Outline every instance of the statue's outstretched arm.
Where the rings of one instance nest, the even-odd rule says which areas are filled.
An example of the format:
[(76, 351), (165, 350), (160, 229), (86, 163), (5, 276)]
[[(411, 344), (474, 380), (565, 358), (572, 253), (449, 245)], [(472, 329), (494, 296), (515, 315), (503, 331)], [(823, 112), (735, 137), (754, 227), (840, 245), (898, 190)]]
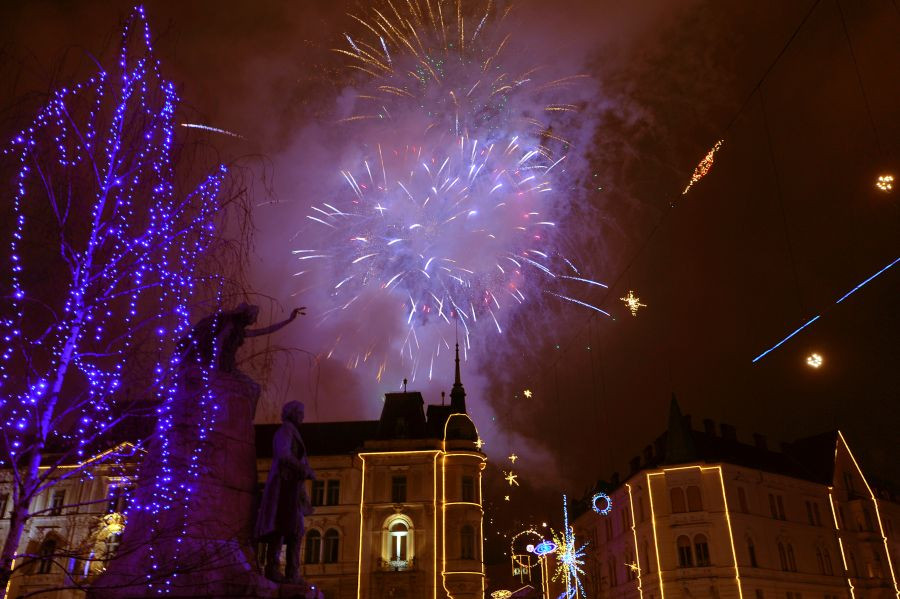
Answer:
[(283, 321), (276, 323), (264, 328), (248, 330), (245, 333), (245, 337), (254, 337), (266, 335), (276, 332), (294, 320), (298, 314), (301, 315), (305, 315), (305, 307), (301, 307), (293, 310), (288, 318)]

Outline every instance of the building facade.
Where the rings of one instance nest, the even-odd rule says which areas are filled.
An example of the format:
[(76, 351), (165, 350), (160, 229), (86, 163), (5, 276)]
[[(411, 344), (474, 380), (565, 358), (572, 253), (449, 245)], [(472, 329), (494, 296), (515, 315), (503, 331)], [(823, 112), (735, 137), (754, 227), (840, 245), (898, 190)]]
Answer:
[[(576, 535), (590, 542), (586, 567), (586, 588), (588, 597), (658, 599), (701, 597), (728, 599), (897, 599), (897, 572), (898, 538), (893, 526), (900, 521), (900, 506), (872, 489), (840, 431), (783, 444), (778, 451), (769, 448), (765, 439), (755, 434), (753, 445), (738, 442), (734, 428), (704, 420), (704, 431), (694, 431), (673, 398), (668, 431), (631, 463), (631, 474), (623, 481), (600, 486), (585, 500), (584, 511), (574, 523)], [(603, 516), (607, 501), (601, 492), (610, 498), (612, 509)]]
[[(480, 599), (484, 597), (482, 475), (486, 463), (477, 429), (466, 412), (464, 388), (459, 377), (459, 359), (449, 405), (425, 405), (420, 392), (387, 393), (381, 416), (377, 421), (307, 423), (300, 427), (316, 477), (309, 491), (316, 512), (307, 517), (301, 557), (303, 576), (324, 592), (326, 599)], [(276, 425), (257, 428), (258, 468), (261, 485), (270, 467), (271, 438)]]

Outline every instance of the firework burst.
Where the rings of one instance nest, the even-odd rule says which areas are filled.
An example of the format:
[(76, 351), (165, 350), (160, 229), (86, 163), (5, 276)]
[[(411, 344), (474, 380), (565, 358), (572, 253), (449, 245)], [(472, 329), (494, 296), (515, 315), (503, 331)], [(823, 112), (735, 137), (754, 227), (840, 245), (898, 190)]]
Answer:
[[(425, 344), (429, 375), (442, 345), (449, 350), (448, 338), (457, 326), (465, 339), (464, 348), (470, 348), (470, 333), (485, 324), (502, 333), (502, 315), (508, 305), (518, 305), (564, 283), (603, 285), (580, 276), (574, 265), (555, 251), (556, 207), (551, 178), (563, 161), (550, 161), (539, 148), (528, 148), (516, 136), (502, 143), (485, 144), (465, 136), (433, 147), (412, 146), (389, 150), (377, 144), (371, 156), (352, 170), (340, 171), (345, 183), (344, 192), (328, 202), (313, 206), (307, 218), (319, 228), (320, 246), (294, 249), (295, 258), (302, 264), (314, 264), (323, 273), (334, 307), (324, 314), (325, 318), (349, 309), (362, 310), (379, 297), (402, 313), (407, 330), (399, 355), (418, 365)], [(426, 345), (420, 332), (426, 327), (442, 331)], [(383, 372), (386, 357), (378, 356)]]
[(358, 87), (359, 109), (346, 120), (365, 121), (408, 122), (417, 115), (425, 130), (436, 130), (443, 134), (479, 136), (488, 139), (516, 130), (538, 136), (545, 142), (555, 139), (567, 147), (567, 142), (553, 133), (545, 117), (555, 113), (576, 111), (576, 106), (555, 96), (582, 76), (547, 79), (539, 76), (540, 68), (529, 66), (513, 69), (508, 19), (510, 7), (500, 11), (493, 2), (465, 7), (460, 0), (407, 0), (404, 5), (388, 1), (352, 18), (362, 27), (358, 36), (345, 35), (348, 47), (334, 50), (348, 58), (348, 66), (363, 75)]

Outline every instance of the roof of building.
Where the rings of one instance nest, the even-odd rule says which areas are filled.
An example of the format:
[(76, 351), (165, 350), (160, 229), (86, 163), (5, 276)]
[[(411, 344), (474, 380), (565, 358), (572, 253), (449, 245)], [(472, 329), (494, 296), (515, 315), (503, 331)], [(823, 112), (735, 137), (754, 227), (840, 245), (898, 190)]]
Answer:
[[(361, 449), (366, 440), (377, 438), (379, 423), (378, 419), (373, 421), (304, 422), (299, 429), (309, 455), (328, 455), (351, 454)], [(256, 442), (257, 458), (272, 458), (272, 439), (280, 424), (260, 424), (255, 426)]]

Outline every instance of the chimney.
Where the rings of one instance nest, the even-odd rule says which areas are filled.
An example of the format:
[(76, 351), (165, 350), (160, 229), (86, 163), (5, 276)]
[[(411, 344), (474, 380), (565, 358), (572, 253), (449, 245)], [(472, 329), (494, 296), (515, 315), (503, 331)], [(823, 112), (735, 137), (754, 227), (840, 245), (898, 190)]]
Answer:
[(724, 423), (720, 423), (720, 427), (721, 437), (726, 440), (733, 441), (737, 441), (736, 434), (736, 430), (734, 426)]
[(712, 419), (703, 419), (703, 424), (705, 433), (710, 436), (714, 437), (716, 436), (715, 423)]
[(652, 445), (647, 445), (643, 451), (643, 455), (644, 461), (646, 465), (650, 465), (652, 462), (654, 453), (654, 449)]
[(630, 474), (635, 474), (640, 470), (640, 466), (641, 460), (640, 456), (635, 456), (630, 460), (629, 464), (630, 470)]
[(753, 433), (754, 443), (757, 449), (766, 451), (768, 450), (766, 437), (764, 435), (757, 433)]

